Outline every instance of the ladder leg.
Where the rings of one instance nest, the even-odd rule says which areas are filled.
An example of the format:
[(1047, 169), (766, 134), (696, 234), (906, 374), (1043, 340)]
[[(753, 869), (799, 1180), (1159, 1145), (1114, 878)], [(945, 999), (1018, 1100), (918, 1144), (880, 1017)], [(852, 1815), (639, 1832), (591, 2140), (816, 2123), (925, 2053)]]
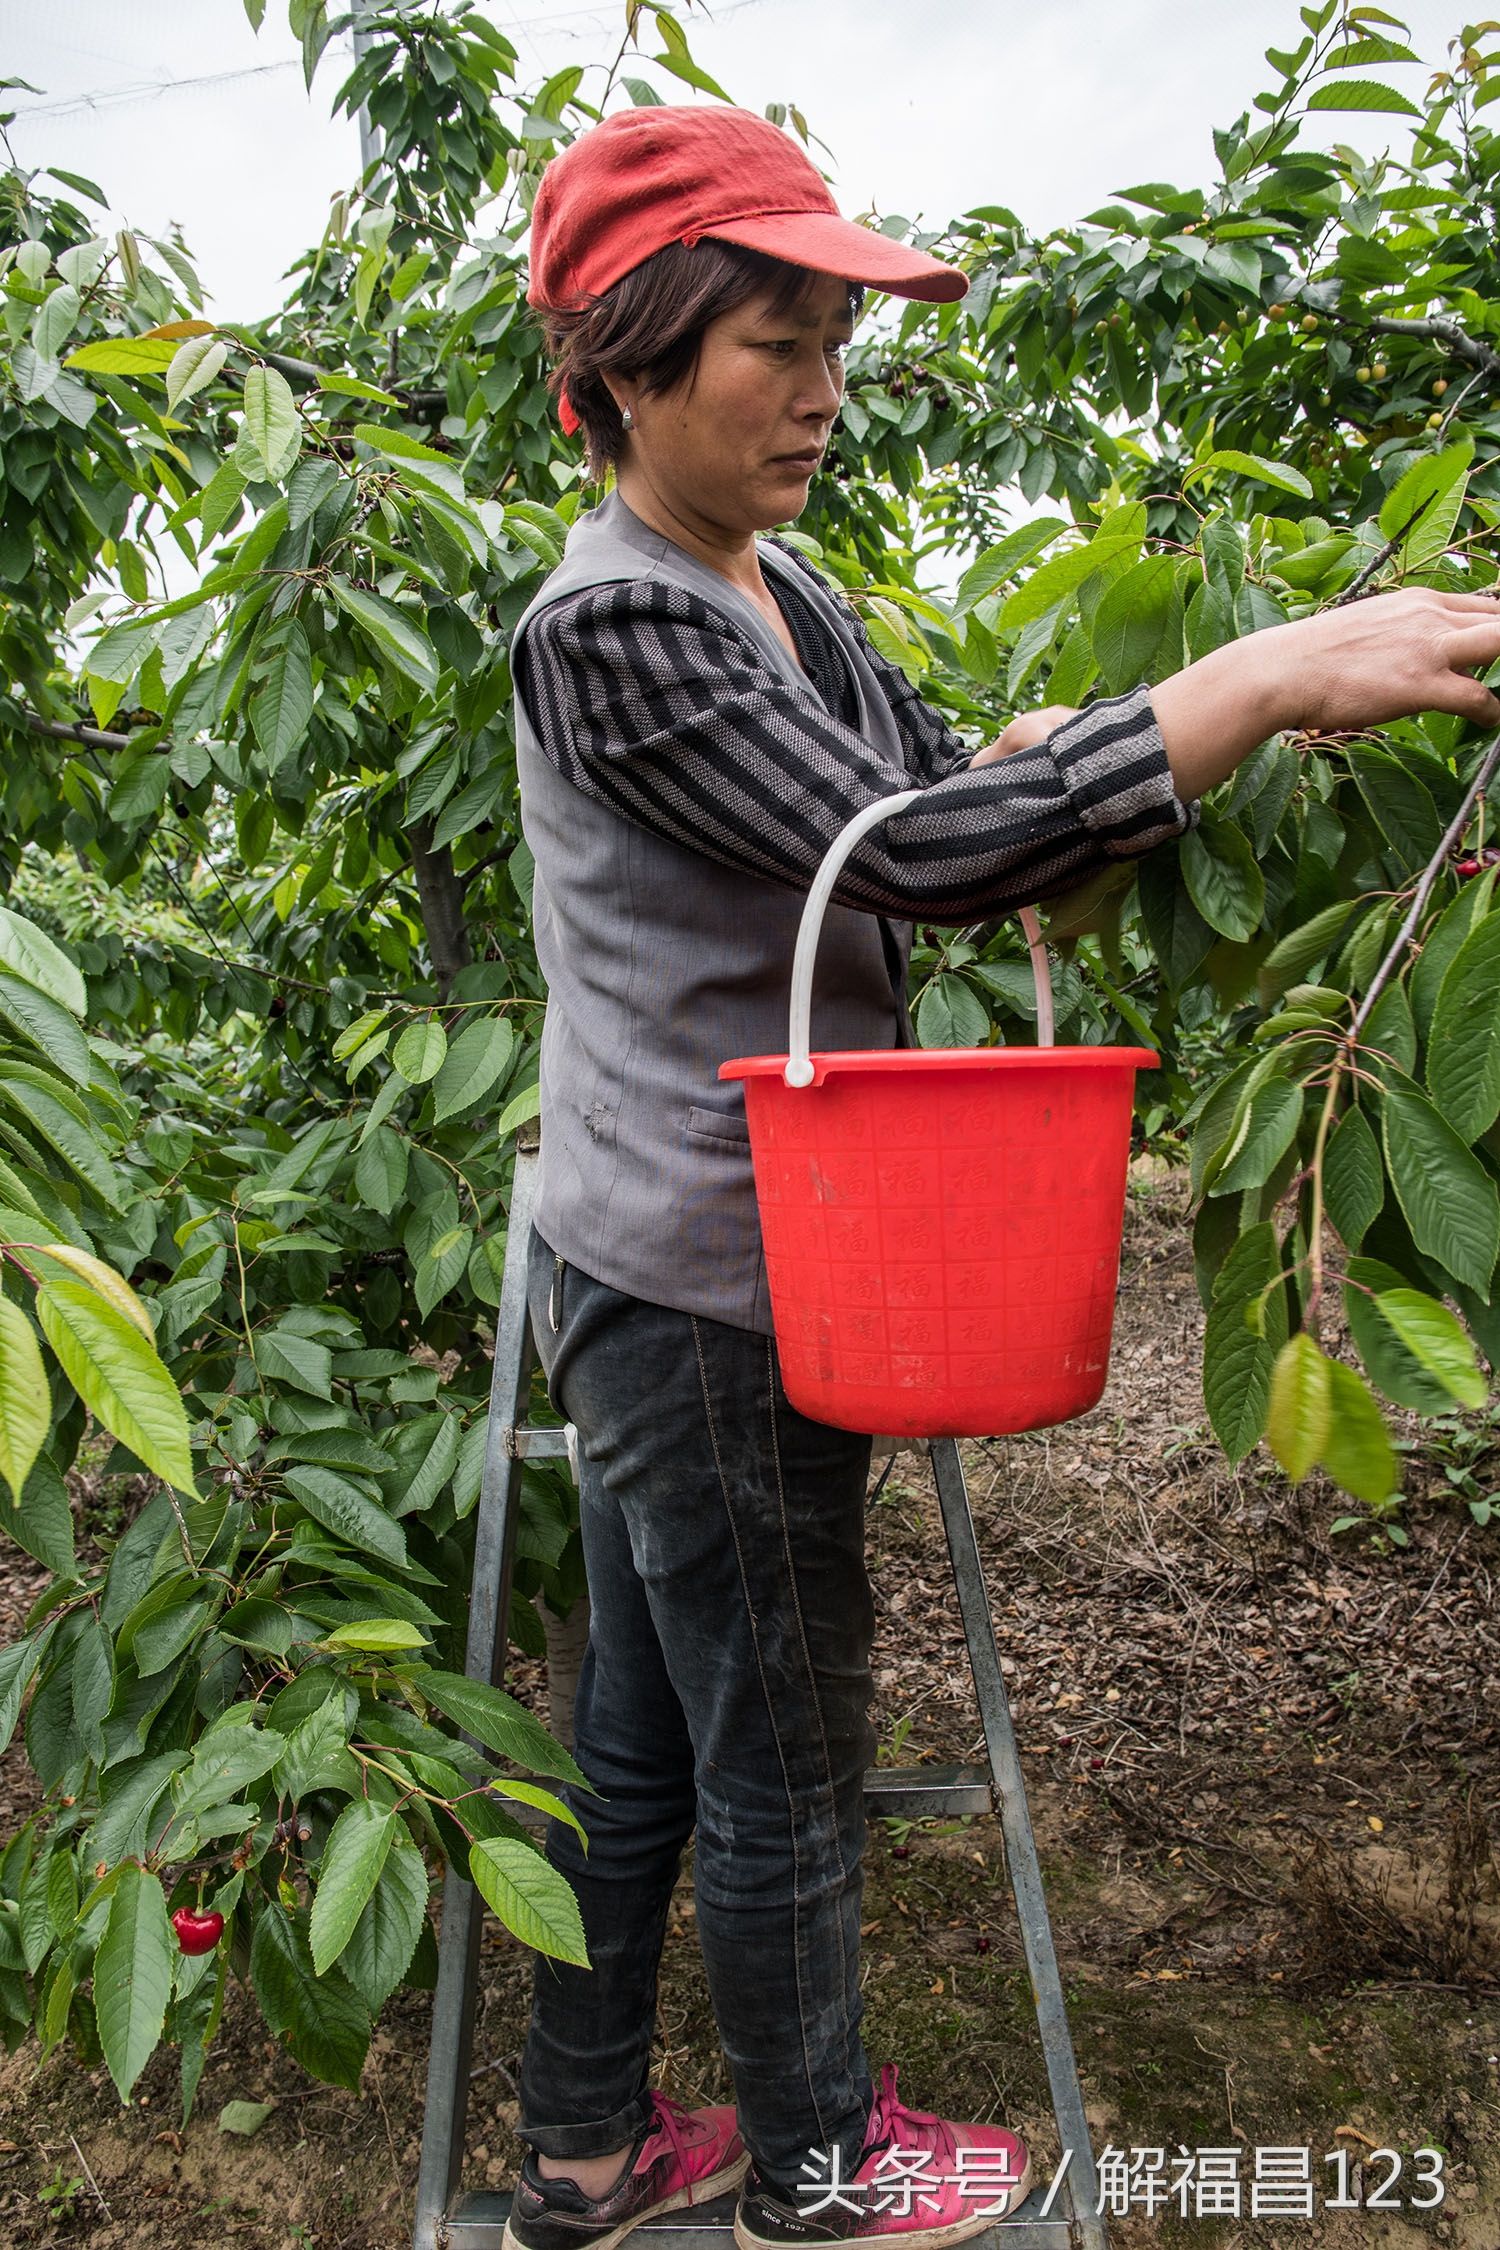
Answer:
[(1092, 2149), (1062, 1991), (1014, 1729), (994, 1638), (993, 1625), (957, 1442), (945, 1439), (932, 1441), (931, 1456), (995, 1791), (998, 1798), (1006, 1854), (1061, 2145), (1070, 2155), (1062, 2193), (1071, 2200), (1074, 2237), (1079, 2250), (1108, 2250), (1104, 2221), (1096, 2212), (1097, 2188)]
[[(526, 1274), (537, 1156), (535, 1140), (518, 1150), (509, 1215), (505, 1265), (497, 1320), (486, 1448), (477, 1518), (465, 1675), (500, 1686), (505, 1665), (515, 1535), (523, 1464), (512, 1444), (512, 1431), (525, 1422), (534, 1357), (527, 1303)], [(459, 2185), (464, 2155), (483, 1904), (462, 1870), (450, 1864), (446, 1874), (414, 2233), (414, 2250), (443, 2250), (448, 2212)]]

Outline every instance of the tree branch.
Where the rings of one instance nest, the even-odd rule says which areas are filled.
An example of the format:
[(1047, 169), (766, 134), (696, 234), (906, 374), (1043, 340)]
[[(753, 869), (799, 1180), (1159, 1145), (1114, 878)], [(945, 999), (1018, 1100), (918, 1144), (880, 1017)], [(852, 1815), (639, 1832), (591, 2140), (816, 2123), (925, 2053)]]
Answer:
[(137, 738), (131, 735), (107, 731), (80, 724), (67, 724), (46, 719), (39, 714), (23, 709), (21, 716), (28, 729), (34, 733), (56, 739), (77, 742), (90, 747), (114, 750), (132, 747)]
[(1376, 333), (1398, 335), (1442, 342), (1457, 356), (1484, 373), (1493, 376), (1500, 375), (1500, 355), (1473, 339), (1454, 321), (1446, 316), (1412, 319), (1389, 316), (1373, 316), (1351, 325), (1361, 325)]

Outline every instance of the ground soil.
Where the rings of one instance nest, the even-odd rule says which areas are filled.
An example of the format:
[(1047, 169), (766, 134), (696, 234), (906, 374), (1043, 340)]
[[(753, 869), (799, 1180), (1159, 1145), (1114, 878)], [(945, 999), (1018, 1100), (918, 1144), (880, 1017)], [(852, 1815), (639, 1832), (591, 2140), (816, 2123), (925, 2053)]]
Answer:
[[(1338, 2250), (1493, 2250), (1500, 2237), (1500, 1881), (1489, 1838), (1500, 1831), (1500, 1625), (1492, 1579), (1500, 1530), (1478, 1525), (1447, 1474), (1462, 1446), (1410, 1456), (1405, 1550), (1333, 1525), (1345, 1504), (1316, 1478), (1293, 1491), (1259, 1456), (1233, 1473), (1208, 1437), (1197, 1374), (1202, 1318), (1192, 1279), (1182, 1178), (1143, 1164), (1132, 1179), (1112, 1380), (1101, 1407), (1065, 1429), (965, 1448), (969, 1483), (1096, 2148), (1178, 2151), (1236, 2149), (1247, 2182), (1259, 2147), (1307, 2148), (1320, 2201), (1342, 2150), (1373, 2189), (1403, 2156), (1388, 2210), (1234, 2219), (1133, 2210), (1111, 2222), (1111, 2242), (1247, 2249), (1310, 2241)], [(121, 2110), (105, 2077), (59, 2055), (38, 2073), (33, 2047), (0, 2062), (0, 2243), (195, 2250), (232, 2241), (259, 2250), (402, 2250), (409, 2240), (426, 2062), (428, 1995), (406, 1993), (383, 2018), (357, 2098), (304, 2080), (242, 2000), (234, 2005), (185, 2132), (170, 2058), (151, 2066), (135, 2105)], [(1006, 2118), (1051, 2166), (1057, 2143), (995, 1821), (873, 1825), (865, 1895), (865, 2038), (873, 2061), (899, 2061), (903, 2096), (954, 2117)], [(984, 1757), (927, 1465), (900, 1455), (870, 1509), (882, 1759), (900, 1764)], [(529, 1957), (491, 1924), (481, 1975), (465, 2184), (506, 2186), (517, 2162), (515, 2080), (530, 1983)], [(660, 1980), (660, 2084), (688, 2103), (730, 2098), (695, 1943), (689, 1868), (672, 1914)], [(9, 1548), (0, 1589), (0, 1642), (14, 1632), (40, 1576)], [(1442, 2150), (1447, 2193), (1432, 2212), (1412, 2210), (1415, 2149)], [(8, 1833), (28, 1788), (14, 1750), (0, 1775), (0, 1825)], [(275, 2105), (253, 2139), (218, 2129), (228, 2101)], [(511, 1684), (542, 1708), (540, 1668), (523, 1665)]]

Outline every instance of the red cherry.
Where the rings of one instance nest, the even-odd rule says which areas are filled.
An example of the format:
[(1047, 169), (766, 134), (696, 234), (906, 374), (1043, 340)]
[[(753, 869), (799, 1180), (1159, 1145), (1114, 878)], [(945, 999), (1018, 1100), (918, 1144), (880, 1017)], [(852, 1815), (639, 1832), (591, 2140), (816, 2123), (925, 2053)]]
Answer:
[(187, 1908), (179, 1908), (170, 1916), (182, 1954), (193, 1956), (209, 1953), (219, 1943), (224, 1927), (224, 1916), (217, 1911), (197, 1912)]
[(1455, 873), (1461, 877), (1469, 878), (1478, 875), (1481, 870), (1481, 862), (1475, 858), (1466, 858), (1455, 863)]
[(991, 1948), (991, 1940), (987, 1935), (981, 1934), (975, 1937), (974, 1945), (976, 1953), (987, 1954)]
[(1105, 1762), (1101, 1757), (1092, 1757), (1089, 1762), (1091, 1770), (1102, 1770)]

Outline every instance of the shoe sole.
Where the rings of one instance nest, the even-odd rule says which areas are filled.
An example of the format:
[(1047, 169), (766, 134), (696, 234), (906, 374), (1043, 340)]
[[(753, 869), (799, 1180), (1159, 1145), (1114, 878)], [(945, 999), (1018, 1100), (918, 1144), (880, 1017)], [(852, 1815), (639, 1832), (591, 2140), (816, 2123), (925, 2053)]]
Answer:
[[(704, 2180), (692, 2183), (628, 2219), (607, 2233), (595, 2236), (579, 2235), (581, 2250), (613, 2250), (632, 2230), (653, 2219), (688, 2205), (711, 2202), (741, 2185), (749, 2168), (750, 2158), (748, 2152)], [(502, 2250), (528, 2250), (528, 2246), (513, 2231), (508, 2218), (502, 2237)]]
[[(1029, 2155), (1020, 2179), (1007, 2193), (1003, 2210), (997, 2213), (991, 2209), (948, 2225), (925, 2229), (893, 2229), (863, 2234), (857, 2226), (848, 2237), (810, 2235), (803, 2238), (809, 2247), (846, 2240), (853, 2243), (866, 2242), (895, 2250), (939, 2250), (1001, 2224), (1023, 2203), (1034, 2181)], [(788, 2250), (795, 2238), (757, 2235), (737, 2210), (733, 2229), (737, 2250)]]

